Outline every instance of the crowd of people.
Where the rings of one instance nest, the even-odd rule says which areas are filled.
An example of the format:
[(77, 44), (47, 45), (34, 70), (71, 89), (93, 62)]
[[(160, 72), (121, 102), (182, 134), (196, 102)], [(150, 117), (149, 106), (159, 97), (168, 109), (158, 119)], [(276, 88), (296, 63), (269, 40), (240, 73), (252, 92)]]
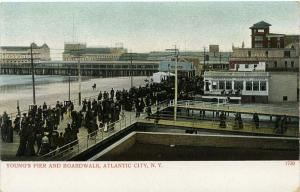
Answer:
[[(279, 116), (276, 116), (275, 124), (274, 129), (274, 133), (279, 134), (283, 134), (287, 131), (288, 127), (288, 123), (291, 121), (285, 114), (283, 117)], [(243, 120), (241, 114), (239, 112), (235, 114), (234, 123), (234, 129), (243, 129), (244, 125), (243, 124)], [(219, 117), (220, 122), (219, 125), (220, 128), (226, 128), (226, 114), (223, 112), (222, 111)], [(260, 119), (259, 121), (259, 116), (256, 112), (255, 114), (254, 112), (252, 120), (256, 129), (259, 129)]]
[[(160, 83), (154, 83), (147, 81), (145, 86), (133, 87), (128, 90), (114, 90), (113, 88), (109, 91), (100, 91), (95, 99), (84, 99), (81, 104), (80, 108), (75, 108), (72, 101), (58, 102), (52, 107), (45, 103), (41, 106), (31, 105), (28, 113), (18, 114), (13, 121), (5, 111), (0, 118), (0, 122), (2, 142), (13, 143), (14, 132), (20, 135), (20, 143), (16, 155), (19, 156), (28, 156), (43, 155), (55, 150), (63, 151), (67, 149), (72, 149), (72, 146), (78, 144), (78, 133), (81, 128), (86, 128), (90, 137), (93, 137), (101, 129), (104, 131), (114, 130), (114, 123), (124, 116), (124, 111), (135, 111), (137, 118), (142, 113), (146, 113), (149, 118), (152, 114), (151, 106), (157, 105), (158, 111), (154, 117), (156, 124), (160, 118), (159, 105), (156, 104), (165, 101), (173, 100), (174, 96), (174, 80), (170, 77)], [(178, 81), (178, 99), (191, 99), (194, 94), (203, 94), (202, 79), (198, 77), (181, 77)], [(286, 116), (282, 117), (277, 117), (275, 123), (275, 132), (282, 134), (287, 130), (288, 121)], [(236, 113), (234, 129), (243, 129), (243, 121), (240, 113)], [(226, 114), (222, 112), (218, 116), (220, 120), (219, 128), (226, 128)], [(60, 122), (66, 117), (69, 122), (61, 133)], [(252, 118), (256, 128), (259, 128), (259, 116), (255, 113)], [(205, 110), (201, 110), (199, 115), (205, 117)], [(93, 85), (93, 89), (96, 89), (96, 85)]]
[[(92, 100), (83, 99), (80, 110), (75, 110), (73, 102), (69, 101), (62, 102), (57, 101), (56, 105), (52, 107), (47, 105), (45, 101), (42, 106), (32, 105), (27, 113), (17, 115), (13, 122), (6, 112), (0, 117), (0, 122), (2, 142), (13, 142), (14, 132), (20, 136), (20, 141), (16, 156), (33, 156), (37, 155), (41, 156), (57, 149), (64, 150), (77, 144), (79, 129), (83, 127), (87, 129), (88, 133), (92, 136), (100, 129), (109, 130), (114, 128), (114, 122), (119, 120), (122, 115), (122, 111), (135, 111), (138, 118), (142, 112), (150, 116), (152, 113), (151, 106), (160, 102), (173, 99), (174, 97), (174, 81), (168, 78), (160, 83), (153, 83), (148, 81), (145, 86), (133, 87), (128, 90), (114, 90), (113, 88), (109, 91), (99, 92), (98, 97)], [(178, 96), (186, 99), (190, 97), (189, 92), (196, 90), (195, 85), (199, 84), (199, 78), (179, 78), (178, 85)], [(64, 118), (68, 118), (68, 123), (63, 132), (59, 129), (60, 123)], [(70, 144), (66, 149), (66, 144)]]

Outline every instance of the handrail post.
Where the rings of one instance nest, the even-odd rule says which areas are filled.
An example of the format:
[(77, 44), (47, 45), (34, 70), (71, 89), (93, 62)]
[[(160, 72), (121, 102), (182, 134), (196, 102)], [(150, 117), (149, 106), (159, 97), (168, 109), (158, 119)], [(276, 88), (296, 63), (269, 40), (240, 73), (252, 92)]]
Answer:
[(88, 134), (87, 137), (87, 148), (88, 148), (89, 136)]

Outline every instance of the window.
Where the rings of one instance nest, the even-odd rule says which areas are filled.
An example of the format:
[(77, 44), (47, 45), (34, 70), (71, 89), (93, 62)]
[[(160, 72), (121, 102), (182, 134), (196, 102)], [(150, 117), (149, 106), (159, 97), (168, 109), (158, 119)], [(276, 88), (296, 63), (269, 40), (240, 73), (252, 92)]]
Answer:
[(226, 81), (226, 89), (229, 90), (230, 89), (231, 91), (232, 87), (232, 82), (230, 81)]
[(288, 97), (287, 96), (283, 96), (283, 101), (287, 101), (288, 99)]
[(209, 55), (205, 55), (205, 61), (209, 61)]
[(243, 90), (243, 81), (234, 81), (234, 90)]
[(287, 64), (288, 64), (286, 60), (285, 62), (285, 68), (287, 68)]
[(261, 43), (255, 43), (255, 48), (262, 48), (263, 46), (263, 44)]
[(251, 57), (251, 51), (248, 51), (248, 57)]
[(294, 68), (294, 61), (291, 61), (291, 68)]
[(245, 68), (248, 69), (249, 67), (248, 63), (247, 65), (246, 63)]
[(266, 91), (266, 81), (260, 81), (260, 91)]
[(217, 81), (212, 81), (212, 89), (216, 90), (217, 88)]
[(263, 40), (263, 36), (255, 36), (255, 41), (262, 41)]
[(266, 57), (268, 57), (268, 51), (265, 52)]
[(280, 42), (277, 42), (277, 48), (280, 48)]
[(290, 57), (290, 51), (284, 51), (284, 57)]
[(248, 91), (252, 91), (252, 82), (251, 81), (247, 81), (246, 84), (246, 90)]
[(277, 68), (277, 61), (274, 61), (274, 67)]
[(225, 82), (223, 81), (219, 81), (219, 89), (224, 90), (225, 88)]
[(259, 81), (253, 81), (253, 91), (258, 91), (259, 89)]
[(264, 29), (258, 29), (257, 32), (264, 32)]

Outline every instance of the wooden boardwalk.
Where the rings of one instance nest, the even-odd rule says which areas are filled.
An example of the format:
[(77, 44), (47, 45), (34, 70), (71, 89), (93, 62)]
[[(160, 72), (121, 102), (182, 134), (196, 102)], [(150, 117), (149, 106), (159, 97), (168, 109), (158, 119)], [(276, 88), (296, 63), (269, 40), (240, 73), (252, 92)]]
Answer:
[(196, 110), (217, 111), (221, 111), (234, 113), (239, 112), (245, 114), (252, 114), (256, 113), (260, 115), (275, 116), (283, 116), (285, 115), (289, 117), (299, 118), (299, 108), (298, 104), (284, 104), (280, 105), (272, 104), (222, 104), (198, 102), (187, 102), (185, 103), (180, 103), (178, 104), (178, 108), (187, 108), (192, 110)]
[[(274, 132), (274, 128), (272, 128), (270, 123), (269, 125), (265, 123), (261, 125), (258, 129), (256, 129), (254, 123), (251, 123), (247, 122), (243, 123), (244, 127), (240, 129), (235, 128), (235, 126), (233, 122), (226, 122), (226, 128), (220, 128), (219, 125), (219, 121), (198, 120), (196, 121), (181, 120), (173, 121), (175, 120), (160, 119), (157, 125), (171, 126), (199, 129), (199, 131), (203, 130), (207, 131), (212, 130), (210, 131), (215, 131), (226, 132), (236, 134), (246, 134), (244, 133), (251, 134), (256, 134), (280, 136), (295, 137), (299, 137), (299, 129), (296, 127), (292, 127), (288, 128), (286, 132), (283, 134), (278, 134)], [(156, 125), (154, 121), (154, 119), (148, 120), (144, 119), (140, 119), (139, 122), (151, 124)]]

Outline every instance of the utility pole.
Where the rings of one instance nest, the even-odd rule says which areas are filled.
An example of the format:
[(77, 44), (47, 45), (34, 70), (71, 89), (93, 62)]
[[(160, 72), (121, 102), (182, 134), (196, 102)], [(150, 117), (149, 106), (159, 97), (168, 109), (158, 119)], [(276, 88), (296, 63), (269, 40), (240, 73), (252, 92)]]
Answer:
[(35, 72), (33, 60), (33, 49), (32, 45), (34, 44), (31, 44), (30, 49), (31, 60), (31, 64), (32, 80), (33, 96), (33, 105), (36, 105), (35, 88)]
[(133, 72), (132, 65), (133, 67), (133, 62), (132, 51), (130, 54), (130, 66), (131, 70), (130, 73), (131, 75), (130, 80), (131, 84), (130, 82), (131, 89), (133, 86)]
[(177, 48), (175, 44), (175, 60), (176, 58), (175, 65), (175, 88), (174, 103), (174, 121), (176, 121), (177, 117), (177, 102), (178, 86), (178, 69), (177, 71), (178, 63), (178, 53), (179, 55)]
[(68, 85), (69, 83), (68, 88), (68, 101), (71, 101), (70, 94), (70, 75), (71, 75), (69, 71)]
[(223, 70), (223, 66), (221, 61), (222, 57), (221, 52), (219, 52), (220, 56), (219, 54), (219, 61), (221, 69)]
[(176, 46), (176, 44), (174, 49), (167, 49), (167, 51), (174, 51), (175, 55), (175, 80), (174, 85), (175, 83), (174, 87), (175, 91), (174, 89), (174, 121), (176, 121), (177, 117), (177, 105), (178, 89), (178, 63), (179, 51)]
[(205, 72), (206, 70), (206, 62), (205, 64), (206, 58), (206, 51), (204, 46), (203, 49), (204, 50), (203, 53), (203, 68)]
[(79, 101), (79, 106), (81, 106), (81, 68), (80, 64), (81, 66), (80, 61), (80, 45), (78, 42), (78, 51), (77, 49), (78, 53), (77, 51), (78, 55), (77, 54), (78, 62), (78, 77), (79, 91), (78, 95)]

